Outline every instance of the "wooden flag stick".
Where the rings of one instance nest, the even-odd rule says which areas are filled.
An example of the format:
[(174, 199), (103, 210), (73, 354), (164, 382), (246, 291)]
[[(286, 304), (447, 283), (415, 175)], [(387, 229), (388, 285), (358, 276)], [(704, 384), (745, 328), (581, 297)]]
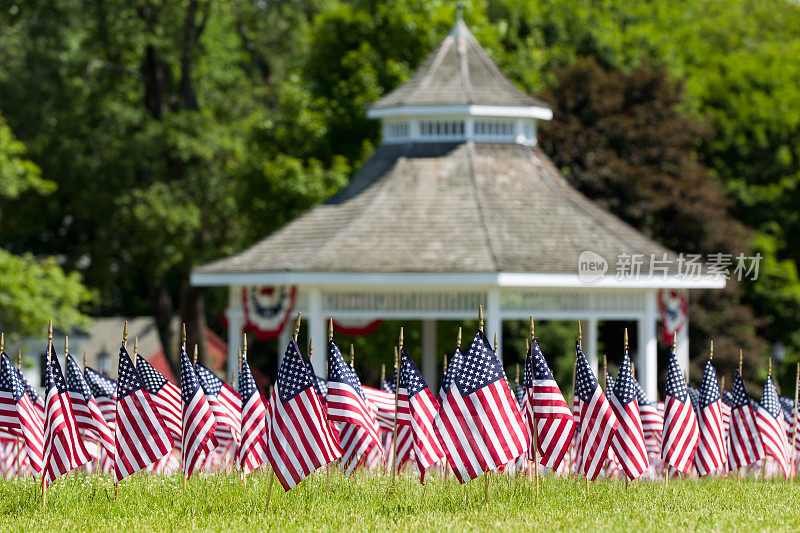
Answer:
[[(22, 443), (22, 439), (19, 437), (17, 437), (17, 455), (16, 459), (17, 465), (17, 476), (21, 478), (21, 461)], [(18, 368), (21, 374), (22, 368), (22, 359), (21, 348), (18, 348), (18, 356), (17, 360)]]
[(329, 341), (333, 339), (334, 328), (333, 324), (333, 320), (331, 317), (329, 320), (328, 337)]
[(479, 305), (479, 328), (482, 332), (484, 328), (484, 318), (482, 305)]
[[(51, 317), (49, 320), (48, 331), (47, 360), (47, 365), (50, 366), (52, 348), (53, 342), (53, 322)], [(47, 469), (46, 468), (42, 470), (41, 490), (42, 504), (44, 509), (46, 502), (46, 473)]]
[(299, 333), (299, 332), (301, 325), (301, 314), (302, 313), (298, 312), (296, 321), (294, 331), (293, 337), (296, 343)]
[(460, 327), (458, 328), (457, 343), (457, 348), (459, 349), (461, 348), (462, 334), (462, 328)]
[(800, 384), (800, 362), (798, 362), (796, 368), (796, 376), (795, 383), (796, 387), (794, 401), (794, 409), (793, 424), (794, 428), (793, 433), (791, 453), (791, 469), (792, 475), (790, 484), (793, 485), (794, 479), (796, 475), (795, 456), (796, 451), (795, 450), (797, 439), (797, 426), (798, 396)]
[[(395, 354), (395, 366), (396, 378), (394, 386), (395, 386), (395, 415), (393, 427), (393, 439), (392, 443), (393, 447), (392, 468), (392, 490), (394, 490), (396, 473), (397, 459), (397, 420), (399, 372), (399, 351), (397, 347), (395, 347), (394, 356)], [(402, 342), (402, 327), (400, 337)]]
[(122, 341), (123, 347), (127, 348), (128, 328), (128, 324), (127, 319), (125, 322), (124, 320), (123, 332)]
[[(539, 458), (538, 451), (538, 429), (535, 411), (531, 408), (532, 418), (533, 446), (534, 452), (533, 465), (535, 481), (535, 490), (537, 501), (539, 496), (539, 475), (538, 462)], [(530, 338), (529, 342), (526, 338), (526, 359), (529, 352), (531, 352), (534, 339), (534, 319), (532, 315), (530, 317), (530, 326), (529, 328)], [(519, 365), (517, 365), (517, 381), (519, 378)], [(533, 365), (533, 361), (531, 359), (531, 365)], [(532, 368), (528, 370), (532, 372)]]
[[(582, 334), (581, 321), (578, 321), (577, 328), (577, 336), (578, 346), (582, 351)], [(589, 479), (586, 475), (586, 492), (587, 498), (589, 493)], [(573, 403), (574, 401), (574, 378), (573, 380)], [(577, 362), (577, 353), (576, 355), (576, 364)]]
[(5, 352), (4, 333), (2, 332), (0, 332), (0, 353), (4, 353)]
[(193, 363), (193, 367), (196, 367), (198, 356), (199, 351), (198, 346), (196, 343), (194, 346)]
[(186, 345), (187, 336), (186, 331), (186, 327), (185, 323), (182, 323), (181, 342), (183, 349), (185, 349)]
[(354, 368), (354, 346), (351, 342), (350, 347), (350, 365), (353, 370)]
[[(740, 347), (739, 353), (740, 357), (739, 358), (738, 371), (741, 379), (742, 374), (743, 360), (743, 352), (741, 348)], [(741, 482), (741, 467), (737, 469), (737, 482)]]

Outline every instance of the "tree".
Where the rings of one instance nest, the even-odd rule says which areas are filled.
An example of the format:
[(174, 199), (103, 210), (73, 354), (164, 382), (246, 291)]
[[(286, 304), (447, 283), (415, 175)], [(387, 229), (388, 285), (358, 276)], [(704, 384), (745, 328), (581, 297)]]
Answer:
[[(628, 73), (604, 69), (592, 57), (578, 61), (557, 74), (558, 86), (546, 94), (555, 109), (554, 119), (541, 133), (541, 146), (572, 183), (582, 192), (604, 207), (664, 245), (681, 252), (707, 254), (748, 252), (748, 232), (728, 213), (732, 204), (721, 187), (695, 155), (698, 140), (709, 137), (710, 132), (676, 110), (681, 98), (680, 91), (669, 82), (665, 71), (643, 65)], [(732, 279), (724, 291), (705, 291), (690, 300), (690, 342), (696, 346), (705, 346), (711, 337), (717, 344), (715, 361), (722, 370), (731, 370), (738, 364), (738, 348), (743, 347), (751, 364), (763, 364), (764, 341), (756, 335), (756, 320), (753, 311), (743, 303), (741, 286)], [(691, 374), (701, 376), (702, 368), (698, 365)]]
[[(91, 292), (81, 284), (80, 275), (74, 272), (66, 274), (53, 257), (36, 258), (30, 254), (18, 256), (0, 248), (0, 329), (12, 337), (38, 337), (43, 336), (48, 319), (52, 318), (58, 327), (67, 330), (73, 327), (87, 327), (89, 318), (79, 310), (91, 301)], [(55, 184), (51, 181), (42, 178), (40, 170), (33, 162), (26, 158), (26, 148), (14, 135), (4, 118), (0, 115), (0, 198), (13, 199), (27, 191), (40, 194), (51, 194)], [(3, 214), (0, 210), (0, 222)]]

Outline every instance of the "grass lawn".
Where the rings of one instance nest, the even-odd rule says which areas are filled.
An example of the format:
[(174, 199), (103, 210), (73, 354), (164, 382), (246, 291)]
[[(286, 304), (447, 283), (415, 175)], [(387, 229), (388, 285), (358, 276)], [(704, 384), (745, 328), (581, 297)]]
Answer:
[(319, 471), (287, 494), (275, 482), (269, 509), (265, 509), (269, 475), (255, 473), (244, 486), (235, 475), (191, 478), (185, 491), (180, 476), (137, 475), (120, 483), (119, 497), (116, 501), (110, 477), (72, 474), (57, 481), (49, 488), (46, 509), (42, 509), (39, 480), (0, 481), (0, 529), (5, 531), (192, 530), (327, 530), (331, 531), (416, 530), (616, 530), (620, 531), (727, 530), (800, 530), (800, 484), (793, 487), (784, 482), (751, 480), (671, 480), (668, 488), (661, 482), (631, 483), (627, 491), (621, 481), (600, 481), (592, 484), (587, 498), (584, 479), (542, 478), (540, 497), (536, 500), (533, 482), (496, 475), (491, 476), (488, 508), (483, 498), (484, 482), (480, 478), (462, 487), (454, 480), (431, 479), (422, 487), (414, 477), (400, 476), (392, 493), (390, 479), (365, 475), (346, 477), (332, 473), (326, 487), (325, 471)]

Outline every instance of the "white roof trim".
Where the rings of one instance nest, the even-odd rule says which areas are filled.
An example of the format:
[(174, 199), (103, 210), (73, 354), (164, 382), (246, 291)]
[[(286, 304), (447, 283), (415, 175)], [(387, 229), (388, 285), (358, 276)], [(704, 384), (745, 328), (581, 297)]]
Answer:
[(529, 118), (545, 120), (551, 120), (553, 116), (553, 110), (544, 107), (534, 106), (504, 106), (482, 105), (448, 105), (410, 106), (400, 105), (386, 108), (368, 109), (367, 116), (374, 119), (381, 118), (420, 116), (474, 116), (520, 118)]
[(273, 272), (251, 273), (208, 273), (196, 272), (191, 274), (190, 283), (195, 286), (309, 285), (314, 286), (394, 286), (500, 287), (585, 288), (646, 289), (723, 289), (727, 283), (723, 276), (707, 276), (701, 279), (685, 279), (675, 276), (659, 276), (653, 279), (642, 279), (636, 280), (618, 279), (612, 275), (606, 275), (591, 283), (580, 280), (577, 274), (553, 273), (478, 272), (474, 273), (370, 273), (348, 272)]

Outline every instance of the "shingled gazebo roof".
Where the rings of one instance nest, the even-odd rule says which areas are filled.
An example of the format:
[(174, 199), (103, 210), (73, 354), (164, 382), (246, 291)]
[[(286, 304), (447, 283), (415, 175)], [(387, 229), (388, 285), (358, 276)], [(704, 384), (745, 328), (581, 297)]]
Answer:
[(469, 143), (388, 145), (380, 147), (343, 191), (241, 253), (197, 268), (196, 273), (311, 272), (498, 272), (576, 273), (579, 254), (588, 249), (606, 258), (612, 271), (618, 254), (661, 254), (670, 252), (598, 206), (571, 187), (539, 148), (509, 143)]
[(502, 106), (516, 106), (550, 108), (548, 104), (519, 90), (498, 68), (468, 29), (462, 20), (458, 20), (449, 34), (427, 58), (408, 81), (371, 105), (371, 111), (401, 106), (483, 105)]

